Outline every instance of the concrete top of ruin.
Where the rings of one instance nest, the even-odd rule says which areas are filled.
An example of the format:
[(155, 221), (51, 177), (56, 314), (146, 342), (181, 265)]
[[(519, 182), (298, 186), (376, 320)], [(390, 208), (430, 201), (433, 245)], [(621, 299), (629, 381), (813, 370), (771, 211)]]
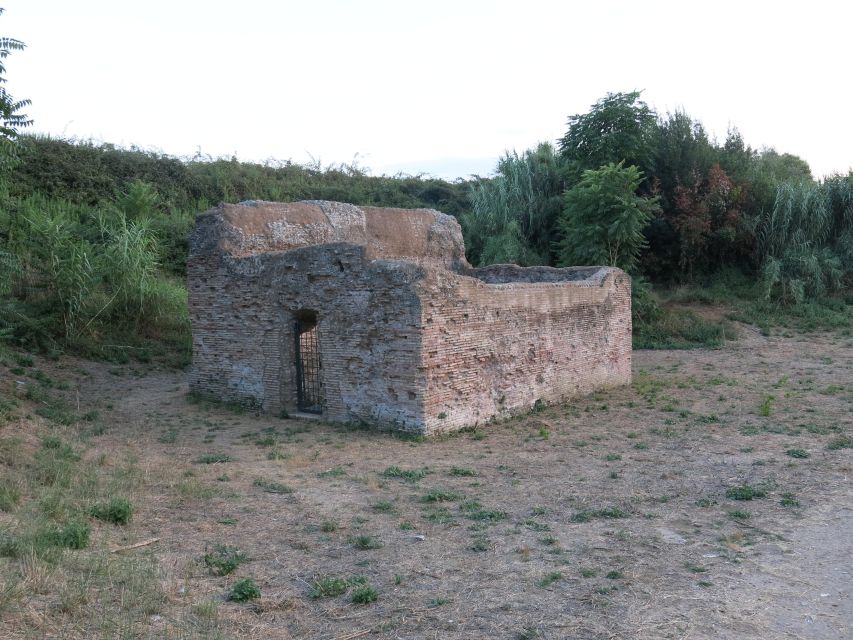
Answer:
[(474, 268), (467, 262), (461, 227), (454, 217), (431, 209), (415, 209), (368, 207), (329, 201), (306, 201), (283, 203), (251, 200), (235, 204), (222, 204), (198, 215), (190, 243), (190, 259), (215, 255), (238, 259), (285, 252), (314, 246), (346, 243), (364, 247), (367, 260), (396, 260), (445, 269), (494, 287), (527, 285), (544, 286), (576, 285), (585, 287), (602, 285), (608, 277), (621, 272), (614, 268), (601, 266), (557, 268), (541, 266), (525, 267), (505, 264)]
[(237, 204), (222, 204), (198, 216), (192, 245), (194, 254), (217, 252), (239, 258), (270, 253), (288, 251), (309, 246), (345, 242), (365, 247), (367, 260), (400, 259), (457, 270), (471, 267), (466, 260), (461, 228), (453, 217), (432, 209), (416, 209), (365, 207), (331, 201), (307, 201), (284, 203), (260, 201), (247, 201)]

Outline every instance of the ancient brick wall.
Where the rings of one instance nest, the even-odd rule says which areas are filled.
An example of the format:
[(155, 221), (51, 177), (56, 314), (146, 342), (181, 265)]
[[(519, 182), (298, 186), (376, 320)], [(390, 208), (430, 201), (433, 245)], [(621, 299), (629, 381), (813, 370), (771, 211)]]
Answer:
[[(564, 272), (562, 276), (590, 276), (585, 280), (488, 284), (477, 279), (444, 272), (422, 283), (424, 324), (423, 365), (427, 375), (425, 422), (427, 432), (454, 430), (533, 408), (535, 402), (557, 402), (598, 389), (630, 383), (631, 370), (630, 277), (616, 269), (600, 268)], [(535, 277), (538, 267), (527, 274), (515, 266), (517, 278)], [(554, 279), (562, 270), (553, 269), (548, 271)]]
[(620, 270), (596, 267), (561, 269), (500, 265), (473, 270), (465, 260), (460, 227), (452, 218), (430, 210), (363, 209), (338, 203), (311, 203), (224, 205), (199, 216), (192, 236), (188, 272), (194, 351), (190, 383), (192, 391), (222, 400), (253, 404), (272, 412), (297, 410), (295, 320), (310, 311), (317, 313), (324, 419), (369, 424), (426, 433), (449, 431), (530, 409), (536, 401), (553, 402), (597, 389), (629, 382), (631, 348), (630, 279)]
[(299, 249), (279, 255), (263, 255), (223, 261), (217, 268), (193, 262), (190, 268), (190, 306), (193, 319), (194, 352), (190, 386), (196, 392), (224, 400), (255, 404), (269, 411), (297, 411), (294, 320), (301, 311), (317, 311), (323, 393), (325, 397), (324, 418), (335, 421), (363, 422), (416, 431), (423, 429), (421, 402), (416, 390), (424, 387), (420, 361), (420, 301), (410, 284), (423, 275), (420, 266), (401, 262), (365, 260), (364, 247), (341, 243)]

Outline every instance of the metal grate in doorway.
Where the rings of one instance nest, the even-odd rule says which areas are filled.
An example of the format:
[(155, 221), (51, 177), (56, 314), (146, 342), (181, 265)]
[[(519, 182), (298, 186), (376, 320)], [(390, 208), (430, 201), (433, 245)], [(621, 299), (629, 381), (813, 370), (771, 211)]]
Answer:
[(295, 343), (297, 383), (297, 405), (300, 411), (321, 414), (323, 409), (323, 400), (321, 371), (322, 365), (320, 355), (318, 331), (316, 319), (300, 319), (295, 322)]

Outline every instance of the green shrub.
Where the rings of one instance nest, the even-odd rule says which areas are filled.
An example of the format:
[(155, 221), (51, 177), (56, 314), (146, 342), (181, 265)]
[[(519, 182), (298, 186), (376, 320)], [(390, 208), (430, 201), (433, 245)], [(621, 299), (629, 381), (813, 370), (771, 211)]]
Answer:
[(312, 590), (309, 594), (311, 598), (336, 597), (346, 592), (350, 586), (348, 580), (334, 576), (322, 576), (314, 581)]
[(228, 600), (236, 602), (246, 602), (260, 597), (261, 593), (259, 587), (252, 578), (246, 578), (235, 583), (232, 587), (228, 595)]
[(734, 500), (747, 501), (753, 500), (755, 498), (762, 498), (766, 497), (767, 493), (765, 489), (748, 485), (744, 485), (736, 487), (731, 487), (727, 489), (725, 494), (726, 498)]
[(356, 604), (369, 604), (374, 602), (378, 599), (379, 595), (378, 591), (369, 585), (364, 585), (354, 590), (352, 594), (352, 602)]
[(44, 545), (72, 549), (82, 549), (88, 546), (90, 533), (90, 529), (88, 525), (84, 523), (71, 521), (60, 526), (51, 526), (41, 530), (36, 536), (37, 541)]
[(243, 563), (247, 561), (245, 553), (236, 547), (220, 544), (216, 544), (212, 550), (204, 555), (202, 560), (205, 565), (213, 575), (223, 576), (231, 573)]
[(129, 523), (132, 517), (133, 509), (131, 504), (127, 499), (121, 498), (113, 498), (107, 503), (99, 503), (94, 505), (90, 508), (89, 513), (92, 517), (114, 524), (121, 525), (125, 525)]

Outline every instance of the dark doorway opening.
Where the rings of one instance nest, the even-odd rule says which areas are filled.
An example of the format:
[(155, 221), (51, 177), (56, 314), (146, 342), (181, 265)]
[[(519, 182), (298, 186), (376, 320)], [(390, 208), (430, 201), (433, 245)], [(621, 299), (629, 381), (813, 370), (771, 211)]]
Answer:
[(295, 355), (297, 390), (297, 406), (300, 411), (321, 414), (323, 409), (322, 366), (319, 343), (317, 313), (313, 311), (302, 311), (296, 314), (295, 325)]

